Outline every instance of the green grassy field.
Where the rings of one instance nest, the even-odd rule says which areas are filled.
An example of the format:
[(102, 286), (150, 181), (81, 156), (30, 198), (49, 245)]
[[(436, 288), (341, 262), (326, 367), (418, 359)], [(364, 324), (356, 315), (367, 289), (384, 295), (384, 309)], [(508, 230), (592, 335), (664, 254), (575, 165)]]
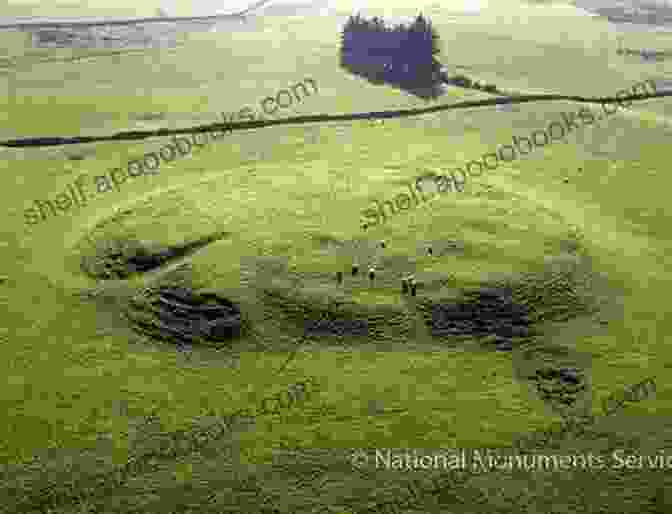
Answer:
[[(522, 104), (512, 113), (483, 108), (384, 121), (314, 124), (239, 131), (160, 168), (158, 175), (139, 177), (69, 213), (27, 226), (23, 212), (36, 200), (52, 199), (81, 175), (96, 176), (166, 144), (168, 139), (0, 151), (2, 178), (0, 370), (6, 381), (0, 399), (7, 422), (0, 424), (0, 462), (4, 462), (0, 508), (9, 513), (260, 512), (265, 497), (280, 512), (362, 512), (366, 505), (408, 495), (404, 485), (413, 480), (428, 481), (437, 471), (357, 471), (347, 460), (355, 448), (510, 448), (517, 439), (583, 412), (597, 416), (587, 432), (529, 450), (541, 454), (609, 453), (620, 448), (634, 454), (672, 453), (666, 339), (672, 329), (665, 298), (672, 281), (668, 160), (668, 98), (638, 102), (630, 110), (569, 135), (567, 139), (469, 181), (464, 193), (447, 193), (366, 232), (360, 228), (362, 209), (398, 194), (423, 171), (444, 172), (582, 107), (568, 102)], [(74, 62), (42, 63), (3, 71), (0, 137), (92, 134), (221, 120), (219, 112), (236, 112), (309, 77), (319, 90), (275, 117), (372, 111), (425, 106), (424, 102), (398, 90), (351, 76), (338, 67), (339, 32), (336, 15), (310, 19), (270, 17), (259, 21), (260, 32), (189, 34), (180, 48)], [(616, 55), (617, 39), (600, 18), (580, 18), (549, 5), (507, 3), (456, 23), (446, 14), (460, 7), (446, 2), (394, 6), (387, 1), (367, 8), (383, 17), (428, 13), (443, 42), (443, 63), (471, 65), (470, 74), (508, 90), (603, 96), (672, 70), (670, 63), (642, 64)], [(663, 513), (672, 503), (668, 469), (572, 471), (492, 471), (472, 478), (442, 495), (426, 495), (413, 506), (419, 512)], [(132, 328), (135, 319), (157, 325), (156, 292), (177, 285), (202, 294), (213, 293), (238, 305), (249, 327), (239, 339), (193, 345), (191, 356)], [(502, 287), (511, 286), (515, 303), (528, 308), (536, 331), (532, 337), (511, 339), (514, 351), (495, 351), (486, 339), (469, 333), (448, 335), (433, 331), (436, 310), (462, 302), (467, 292)], [(309, 377), (319, 384), (310, 396), (277, 414), (260, 414), (223, 436), (193, 436), (207, 422), (248, 407)], [(127, 265), (125, 250), (112, 255), (106, 245), (169, 251), (208, 237), (211, 242), (179, 260), (116, 280), (85, 273), (81, 263)], [(571, 409), (543, 399), (527, 376), (544, 363), (581, 368), (589, 387)], [(600, 416), (602, 398), (649, 377), (656, 381), (657, 394), (607, 417)], [(38, 50), (26, 46), (26, 34), (0, 33), (4, 55), (21, 59), (67, 58), (89, 50)], [(151, 15), (159, 4), (83, 7), (98, 15)], [(672, 49), (665, 37), (651, 34), (624, 41), (631, 48)], [(416, 298), (400, 295), (399, 279), (411, 272), (422, 285)], [(5, 16), (31, 14), (29, 3), (2, 4)], [(453, 88), (439, 102), (487, 96)], [(57, 5), (39, 6), (41, 15), (73, 15)], [(321, 333), (304, 330), (322, 318), (332, 321)], [(184, 442), (183, 450), (165, 450), (168, 435)], [(373, 286), (364, 273), (373, 262), (380, 269)], [(136, 122), (142, 113), (165, 113), (162, 120)], [(348, 16), (354, 6), (343, 2), (338, 13)], [(344, 270), (344, 284), (337, 286), (334, 275)], [(364, 334), (351, 319), (366, 320)], [(351, 277), (353, 262), (364, 270)]]

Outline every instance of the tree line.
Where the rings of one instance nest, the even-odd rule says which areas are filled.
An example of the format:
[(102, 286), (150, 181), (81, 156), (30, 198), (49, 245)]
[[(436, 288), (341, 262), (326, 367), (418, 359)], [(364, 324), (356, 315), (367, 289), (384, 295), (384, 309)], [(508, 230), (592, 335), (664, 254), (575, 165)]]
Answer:
[(369, 20), (357, 14), (349, 17), (342, 31), (340, 58), (340, 65), (352, 73), (363, 76), (374, 82), (385, 82), (412, 85), (430, 85), (440, 81), (441, 64), (435, 57), (441, 53), (439, 37), (430, 21), (420, 13), (410, 25), (399, 24), (389, 28), (382, 19), (376, 16)]

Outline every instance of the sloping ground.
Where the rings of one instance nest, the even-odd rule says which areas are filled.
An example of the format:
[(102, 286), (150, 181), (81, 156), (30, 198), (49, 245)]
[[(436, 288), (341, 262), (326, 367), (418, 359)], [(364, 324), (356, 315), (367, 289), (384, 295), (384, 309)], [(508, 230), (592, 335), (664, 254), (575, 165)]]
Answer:
[[(199, 208), (196, 203), (185, 200), (179, 193), (172, 192), (163, 195), (170, 199), (169, 203), (158, 207), (149, 201), (141, 202), (129, 209), (121, 210), (98, 222), (77, 244), (74, 249), (75, 259), (79, 261), (79, 268), (90, 277), (99, 280), (125, 279), (146, 272), (175, 264), (202, 248), (217, 241), (230, 237), (229, 233), (219, 230), (219, 225)], [(190, 218), (188, 223), (178, 221), (169, 227), (160, 220), (177, 215), (181, 218)]]
[(83, 258), (82, 267), (89, 276), (99, 279), (123, 279), (138, 273), (154, 270), (173, 261), (184, 257), (224, 236), (213, 235), (184, 245), (164, 248), (151, 248), (136, 240), (118, 240), (104, 241), (94, 256)]
[[(447, 352), (461, 347), (472, 350), (527, 351), (535, 360), (530, 373), (517, 377), (524, 382), (547, 381), (531, 392), (554, 410), (574, 410), (578, 399), (590, 396), (590, 369), (575, 359), (567, 363), (539, 357), (555, 345), (546, 342), (544, 332), (547, 323), (570, 324), (599, 310), (592, 278), (595, 271), (575, 232), (551, 208), (541, 208), (520, 197), (489, 188), (477, 203), (468, 197), (444, 197), (431, 204), (431, 223), (410, 233), (404, 226), (411, 218), (398, 217), (395, 228), (382, 244), (359, 236), (351, 238), (310, 228), (316, 214), (306, 207), (303, 198), (322, 192), (311, 182), (291, 196), (275, 211), (274, 222), (292, 219), (292, 230), (275, 234), (264, 217), (249, 217), (255, 206), (225, 200), (235, 195), (230, 172), (149, 196), (99, 220), (72, 248), (71, 270), (95, 280), (96, 286), (80, 295), (83, 300), (106, 304), (145, 340), (227, 349), (236, 347), (276, 352), (287, 351), (276, 335), (312, 341), (312, 351), (336, 347), (353, 350), (373, 343), (388, 351), (424, 347)], [(263, 184), (275, 179), (273, 173), (235, 178), (242, 190), (276, 192)], [(441, 229), (452, 216), (451, 201), (461, 203), (461, 231)], [(412, 270), (417, 279), (417, 297), (401, 292), (399, 280)], [(512, 204), (505, 223), (498, 222), (502, 202)], [(374, 281), (366, 274), (370, 265), (377, 267)], [(519, 240), (525, 231), (526, 251), (521, 253)], [(235, 219), (244, 220), (248, 228), (241, 231)], [(266, 238), (249, 237), (270, 230)], [(538, 230), (532, 234), (526, 229), (533, 224)], [(341, 283), (335, 278), (338, 271), (344, 275)]]
[[(350, 448), (490, 448), (503, 450), (525, 434), (586, 409), (597, 416), (598, 399), (655, 373), (659, 396), (634, 404), (572, 436), (550, 438), (526, 450), (538, 453), (581, 454), (624, 450), (655, 455), (672, 447), (665, 384), (669, 238), (666, 137), (634, 117), (589, 130), (488, 174), (462, 194), (447, 195), (362, 234), (359, 216), (372, 199), (390, 199), (424, 168), (447, 169), (488, 151), (484, 148), (539, 129), (560, 115), (537, 104), (513, 113), (468, 112), (367, 126), (356, 124), (263, 130), (234, 135), (224, 143), (93, 202), (85, 209), (32, 228), (23, 226), (22, 211), (32, 198), (53, 198), (75, 175), (124, 162), (126, 145), (96, 145), (96, 158), (76, 162), (43, 160), (48, 151), (9, 151), (3, 169), (8, 246), (3, 249), (3, 315), (12, 335), (2, 347), (2, 403), (8, 421), (0, 427), (2, 456), (18, 469), (3, 468), (0, 510), (9, 513), (274, 512), (362, 512), (374, 502), (402, 501), (399, 511), (531, 513), (535, 512), (656, 514), (669, 511), (670, 476), (664, 469), (628, 469), (539, 471), (493, 470), (432, 492), (420, 492), (415, 482), (448, 481), (458, 474), (444, 471), (353, 469)], [(204, 44), (189, 62), (207, 70), (154, 62), (78, 68), (83, 77), (67, 94), (89, 96), (87, 77), (122, 76), (128, 87), (207, 82), (206, 71), (222, 71), (212, 93), (220, 99), (233, 72), (248, 78), (220, 109), (181, 90), (165, 105), (154, 105), (157, 95), (119, 101), (97, 98), (80, 107), (27, 95), (10, 107), (8, 130), (30, 134), (38, 118), (53, 133), (76, 133), (78, 109), (141, 112), (232, 110), (274, 93), (273, 73), (282, 88), (315, 70), (324, 104), (304, 103), (309, 112), (341, 112), (406, 105), (407, 98), (336, 75), (331, 42), (320, 33), (310, 42), (290, 26), (259, 39), (245, 39), (239, 68)], [(629, 84), (608, 83), (617, 74), (635, 82), (617, 63), (608, 77), (604, 69), (558, 47), (552, 60), (544, 48), (519, 56), (506, 41), (490, 47), (480, 31), (449, 43), (466, 51), (461, 60), (510, 58), (506, 71), (546, 89), (557, 78), (553, 91), (616, 90)], [(224, 435), (221, 414), (243, 408), (298, 375), (320, 377), (325, 389), (299, 407), (254, 420), (234, 436)], [(93, 336), (106, 311), (126, 316), (103, 336)], [(244, 348), (236, 371), (224, 365), (219, 349)], [(399, 280), (410, 272), (417, 278), (418, 296), (402, 295)], [(241, 163), (246, 148), (269, 150), (263, 159)], [(186, 362), (173, 349), (193, 342), (194, 360)], [(149, 410), (162, 422), (138, 438)], [(51, 67), (27, 76), (63, 81)], [(235, 334), (237, 317), (249, 322), (249, 334)], [(610, 311), (594, 301), (606, 297), (618, 307)], [(567, 64), (586, 80), (561, 75)], [(221, 320), (225, 331), (213, 334), (209, 322)], [(269, 37), (281, 51), (268, 60)], [(526, 24), (512, 24), (510, 30), (525, 36)], [(370, 264), (378, 270), (373, 284), (366, 275)], [(139, 144), (130, 151), (140, 155), (149, 149)]]
[(163, 286), (156, 290), (145, 290), (131, 300), (131, 306), (134, 311), (130, 319), (137, 329), (150, 336), (172, 340), (181, 343), (226, 342), (241, 335), (243, 324), (239, 307), (225, 298), (221, 298), (214, 294), (197, 294), (187, 288), (177, 286), (171, 287)]

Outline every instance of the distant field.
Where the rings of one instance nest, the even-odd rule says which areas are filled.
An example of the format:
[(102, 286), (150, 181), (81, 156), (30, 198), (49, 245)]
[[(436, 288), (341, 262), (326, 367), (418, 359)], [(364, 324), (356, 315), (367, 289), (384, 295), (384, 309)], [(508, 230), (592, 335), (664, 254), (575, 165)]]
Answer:
[[(354, 448), (497, 448), (504, 453), (519, 439), (580, 415), (596, 416), (586, 432), (531, 449), (537, 453), (672, 453), (666, 338), (672, 331), (666, 300), (672, 281), (668, 156), (670, 103), (667, 98), (635, 103), (630, 110), (471, 180), (463, 193), (448, 193), (363, 232), (362, 211), (405, 190), (423, 172), (443, 173), (579, 109), (569, 102), (523, 104), (511, 111), (483, 108), (384, 121), (317, 124), (238, 131), (90, 201), (85, 206), (29, 226), (24, 210), (64, 192), (83, 174), (89, 181), (169, 143), (170, 139), (0, 151), (1, 199), (5, 213), (0, 228), (0, 375), (6, 377), (0, 400), (7, 421), (0, 425), (1, 513), (261, 512), (264, 501), (282, 512), (362, 512), (367, 503), (407, 495), (410, 480), (428, 481), (440, 473), (355, 470), (347, 459)], [(262, 100), (311, 77), (319, 89), (274, 116), (360, 112), (431, 105), (403, 91), (348, 75), (338, 66), (339, 24), (358, 5), (343, 1), (327, 17), (259, 17), (256, 31), (187, 34), (180, 48), (64, 62), (94, 50), (38, 50), (26, 46), (25, 34), (0, 33), (0, 49), (15, 61), (0, 64), (0, 138), (80, 135), (221, 121), (221, 114), (259, 108)], [(478, 8), (461, 2), (367, 3), (366, 14), (400, 18), (428, 13), (443, 42), (442, 62), (448, 67), (469, 66), (468, 74), (512, 91), (606, 96), (646, 79), (667, 79), (672, 60), (649, 64), (617, 56), (617, 34), (605, 20), (550, 6), (484, 1), (481, 17), (455, 14)], [(672, 502), (667, 469), (537, 472), (491, 471), (416, 502), (422, 512), (662, 513)], [(601, 399), (649, 377), (655, 377), (656, 394), (602, 417)], [(309, 377), (317, 384), (310, 394), (273, 414), (258, 414), (263, 399), (287, 391)], [(241, 408), (255, 412), (254, 419), (237, 423), (228, 435), (206, 428)], [(584, 389), (569, 390), (565, 382), (537, 378), (560, 367), (577, 369)], [(109, 9), (109, 16), (152, 15), (160, 5), (119, 3)], [(664, 36), (639, 33), (628, 47), (672, 48)], [(83, 6), (53, 3), (39, 7), (41, 15), (82, 15)], [(0, 3), (0, 16), (22, 16), (36, 5)], [(401, 278), (412, 273), (420, 284), (417, 297), (401, 295)], [(453, 103), (476, 93), (452, 87), (438, 102)], [(86, 9), (108, 15), (107, 6), (88, 3)], [(373, 285), (366, 274), (371, 264), (378, 270)], [(31, 65), (30, 59), (62, 59)]]
[(4, 0), (0, 5), (0, 16), (4, 17), (19, 16), (59, 16), (63, 17), (78, 16), (146, 16), (156, 15), (156, 9), (163, 5), (161, 1), (153, 2), (134, 3), (125, 0), (111, 4), (109, 2), (95, 1), (78, 2), (74, 1), (52, 2), (43, 2), (14, 0), (10, 1)]

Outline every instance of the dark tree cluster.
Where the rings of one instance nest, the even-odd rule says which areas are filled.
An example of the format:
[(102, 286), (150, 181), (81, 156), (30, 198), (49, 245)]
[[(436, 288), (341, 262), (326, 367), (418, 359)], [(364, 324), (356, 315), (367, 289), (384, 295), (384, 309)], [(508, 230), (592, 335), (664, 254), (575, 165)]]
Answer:
[(399, 24), (392, 28), (386, 26), (382, 19), (375, 17), (370, 20), (364, 19), (358, 14), (350, 17), (343, 28), (340, 57), (341, 66), (350, 72), (365, 77), (375, 83), (390, 83), (411, 88), (431, 86), (441, 82), (441, 65), (435, 58), (440, 52), (439, 37), (429, 21), (420, 14), (409, 26)]

